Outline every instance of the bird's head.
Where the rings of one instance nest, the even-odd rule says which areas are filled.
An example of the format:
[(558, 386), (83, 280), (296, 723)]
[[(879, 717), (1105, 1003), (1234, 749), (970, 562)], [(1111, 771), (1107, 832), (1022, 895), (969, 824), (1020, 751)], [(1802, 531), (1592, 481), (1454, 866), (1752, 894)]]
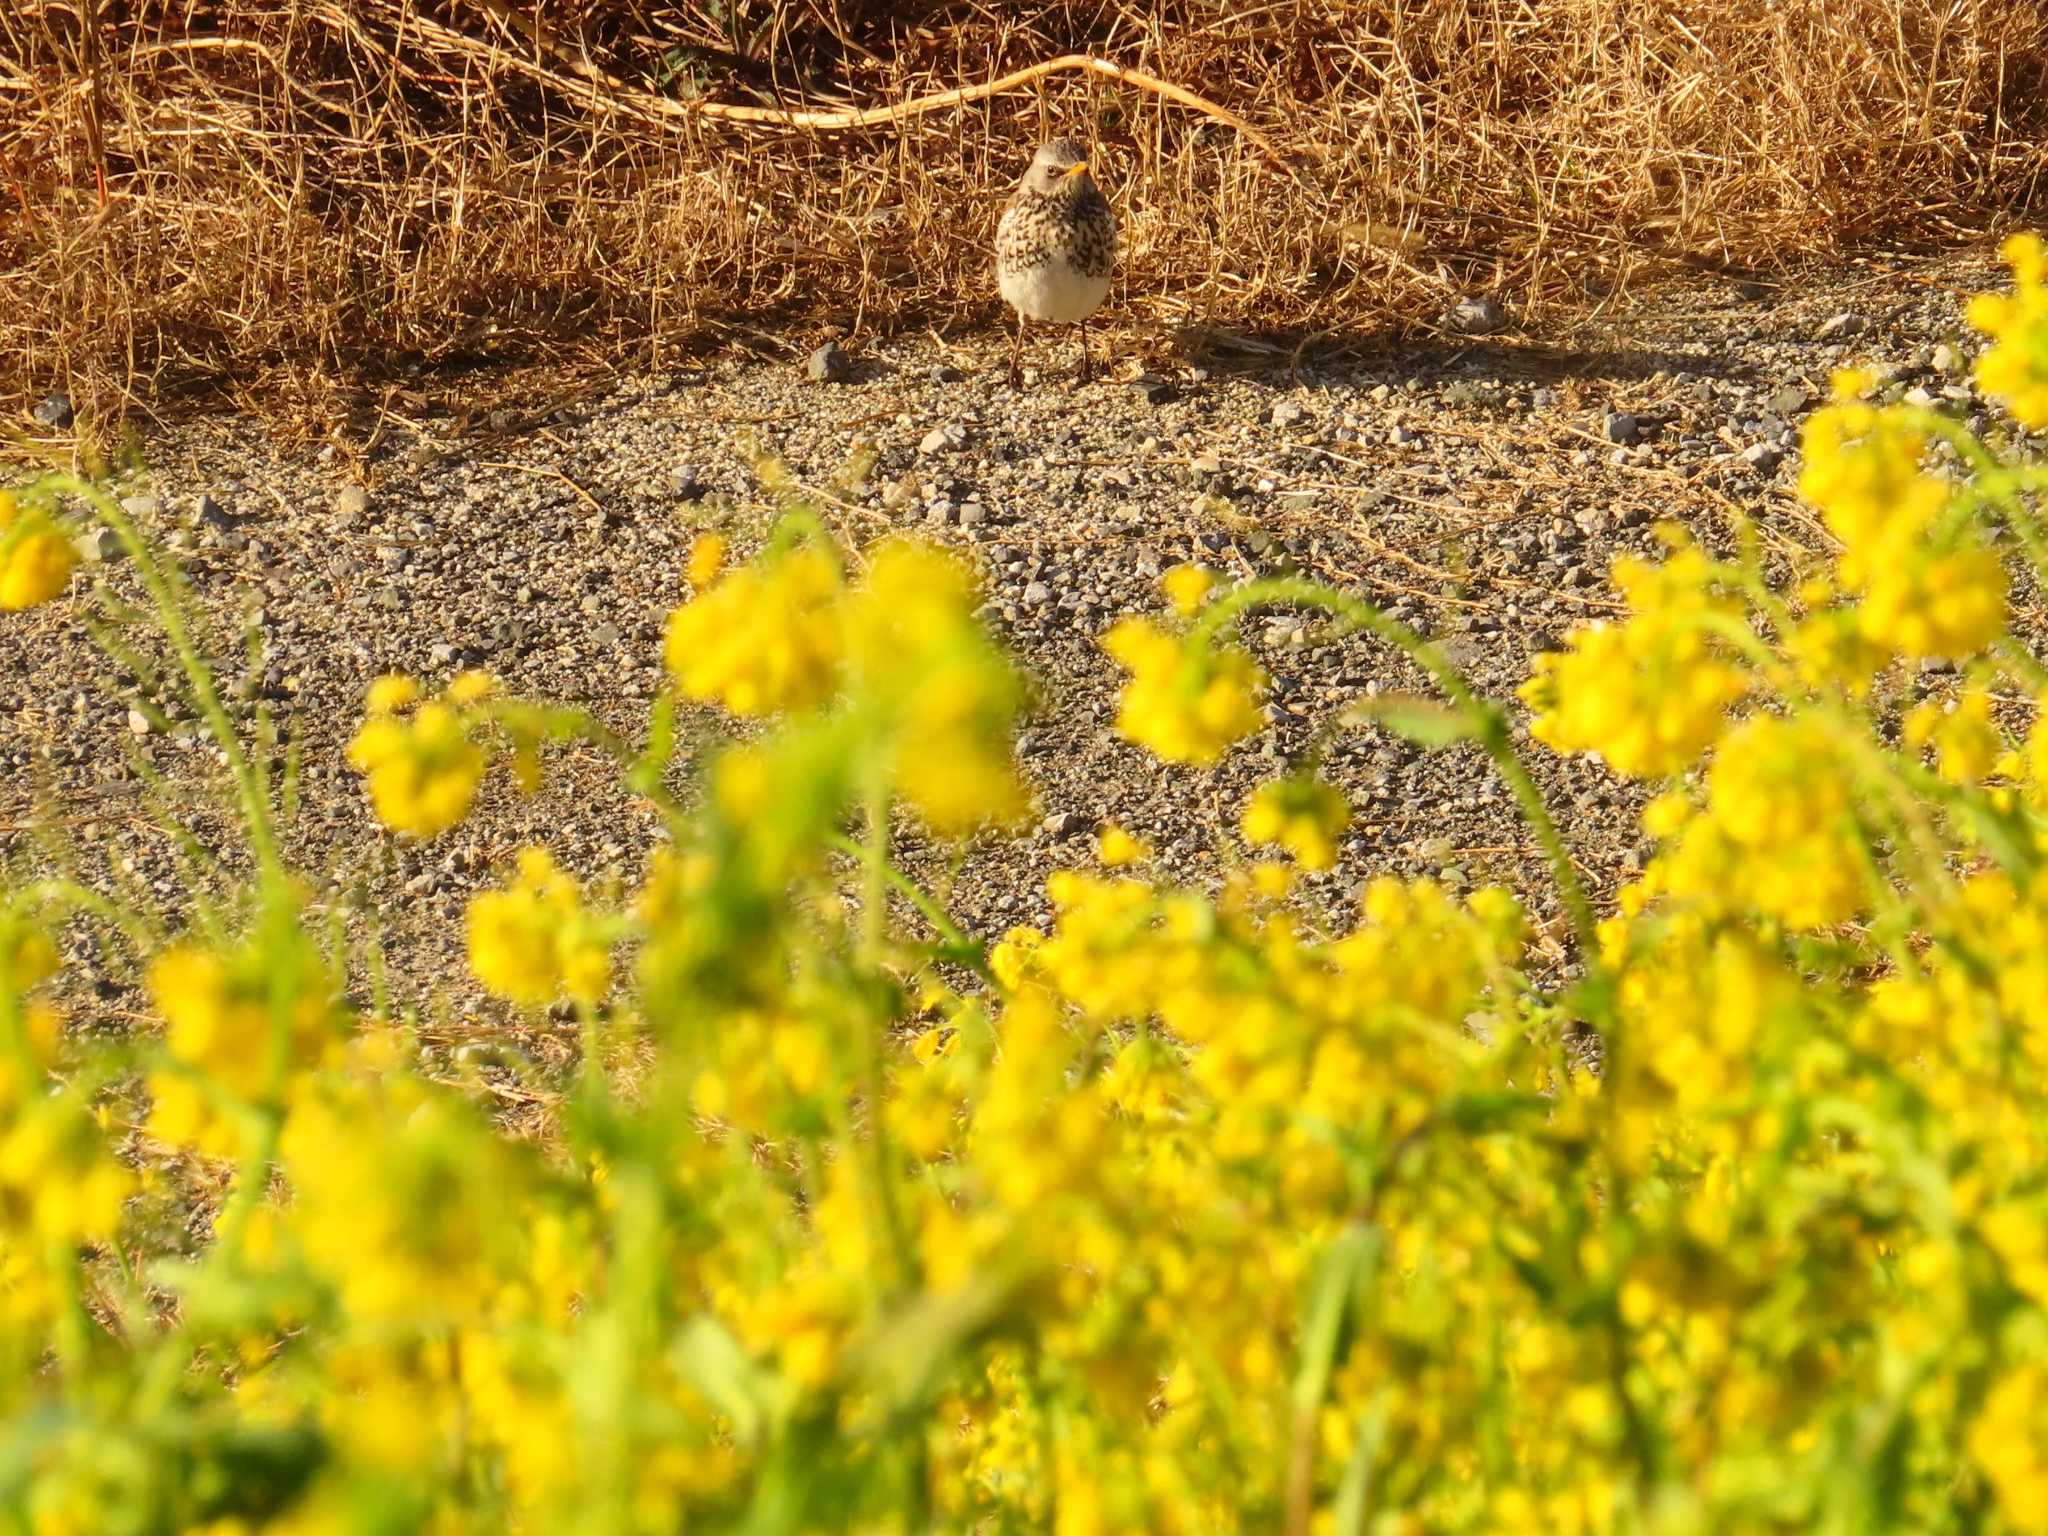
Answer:
[(1085, 152), (1074, 139), (1062, 137), (1049, 141), (1038, 148), (1024, 178), (1024, 188), (1048, 196), (1093, 190), (1095, 186)]

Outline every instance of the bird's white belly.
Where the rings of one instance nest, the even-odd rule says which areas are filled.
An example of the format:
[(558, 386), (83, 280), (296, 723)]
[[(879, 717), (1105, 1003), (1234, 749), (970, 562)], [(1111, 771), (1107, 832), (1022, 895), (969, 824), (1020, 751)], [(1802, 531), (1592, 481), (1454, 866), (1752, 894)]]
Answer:
[(1054, 258), (1020, 271), (1004, 271), (998, 276), (1001, 296), (1027, 320), (1067, 323), (1085, 320), (1102, 306), (1111, 284), (1107, 275), (1093, 276), (1081, 273), (1064, 260)]

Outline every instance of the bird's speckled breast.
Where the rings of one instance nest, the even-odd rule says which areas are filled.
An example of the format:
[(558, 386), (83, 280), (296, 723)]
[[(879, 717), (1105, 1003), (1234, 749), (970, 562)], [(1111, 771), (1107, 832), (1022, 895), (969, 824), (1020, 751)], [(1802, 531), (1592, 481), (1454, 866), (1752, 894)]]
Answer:
[(996, 247), (998, 271), (1014, 273), (1060, 259), (1083, 276), (1108, 278), (1113, 260), (1116, 241), (1116, 220), (1106, 200), (1093, 188), (1066, 195), (1048, 195), (1023, 189), (1012, 199), (999, 225)]

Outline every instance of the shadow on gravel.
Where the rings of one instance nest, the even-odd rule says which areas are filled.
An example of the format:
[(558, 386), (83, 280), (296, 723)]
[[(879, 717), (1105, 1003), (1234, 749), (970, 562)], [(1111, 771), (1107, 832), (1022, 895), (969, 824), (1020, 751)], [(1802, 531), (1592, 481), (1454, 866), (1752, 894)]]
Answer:
[(1506, 336), (1473, 337), (1347, 338), (1329, 333), (1264, 332), (1187, 338), (1183, 351), (1190, 360), (1221, 374), (1270, 378), (1278, 372), (1344, 386), (1477, 373), (1541, 383), (1567, 378), (1626, 381), (1682, 371), (1713, 378), (1754, 378), (1755, 366), (1703, 341), (1697, 352), (1662, 347), (1585, 347)]

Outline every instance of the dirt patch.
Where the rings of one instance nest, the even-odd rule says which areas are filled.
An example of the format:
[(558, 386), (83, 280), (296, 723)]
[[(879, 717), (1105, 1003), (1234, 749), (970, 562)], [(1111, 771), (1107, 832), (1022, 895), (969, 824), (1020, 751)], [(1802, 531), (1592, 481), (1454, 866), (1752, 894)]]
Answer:
[[(683, 595), (682, 552), (704, 527), (726, 527), (743, 553), (769, 522), (743, 444), (770, 446), (806, 481), (824, 485), (863, 444), (878, 456), (872, 477), (828, 514), (851, 543), (907, 528), (964, 550), (985, 575), (989, 619), (1042, 689), (1019, 752), (1039, 798), (1033, 831), (960, 849), (910, 844), (908, 858), (972, 929), (1045, 921), (1044, 874), (1092, 859), (1091, 833), (1112, 821), (1155, 843), (1170, 879), (1208, 886), (1241, 851), (1233, 829), (1250, 788), (1314, 749), (1355, 809), (1339, 868), (1306, 882), (1309, 903), (1335, 916), (1372, 874), (1434, 872), (1454, 884), (1509, 883), (1547, 920), (1557, 911), (1539, 856), (1484, 760), (1464, 749), (1431, 754), (1373, 728), (1331, 734), (1332, 717), (1363, 694), (1423, 688), (1422, 679), (1368, 640), (1333, 642), (1293, 614), (1251, 621), (1245, 635), (1274, 681), (1267, 734), (1208, 771), (1158, 765), (1111, 730), (1119, 677), (1096, 639), (1120, 614), (1158, 610), (1161, 571), (1194, 560), (1236, 577), (1296, 569), (1364, 594), (1436, 639), (1486, 693), (1505, 697), (1573, 622), (1615, 611), (1606, 568), (1618, 553), (1654, 554), (1662, 518), (1725, 544), (1732, 505), (1755, 516), (1775, 572), (1827, 541), (1792, 493), (1797, 426), (1840, 365), (1867, 362), (1962, 413), (1983, 413), (1964, 376), (1963, 295), (1999, 281), (1987, 260), (1849, 270), (1794, 296), (1706, 282), (1565, 333), (1387, 353), (1364, 364), (1146, 374), (1076, 387), (1062, 373), (1013, 392), (1001, 384), (1003, 341), (905, 342), (862, 355), (854, 383), (816, 384), (800, 368), (735, 358), (539, 409), (543, 422), (460, 423), (425, 397), (394, 401), (362, 456), (281, 451), (246, 417), (193, 420), (144, 443), (145, 472), (120, 488), (155, 537), (178, 554), (240, 716), (270, 711), (293, 764), (287, 849), (356, 941), (382, 948), (384, 986), (424, 1016), (430, 1050), (454, 1050), (511, 1024), (464, 980), (458, 917), (471, 894), (503, 878), (517, 847), (538, 841), (584, 877), (630, 885), (657, 832), (593, 753), (553, 757), (544, 790), (529, 800), (495, 778), (470, 822), (424, 847), (379, 832), (342, 754), (371, 678), (396, 668), (436, 679), (468, 664), (491, 669), (513, 693), (584, 703), (615, 730), (637, 735), (660, 683), (660, 625)], [(149, 628), (123, 613), (132, 578), (119, 560), (88, 566), (69, 599), (0, 623), (0, 855), (19, 873), (67, 868), (92, 884), (182, 909), (234, 852), (221, 822), (214, 751), (151, 678)], [(1638, 787), (1531, 746), (1531, 760), (1598, 900), (1639, 866)], [(139, 1009), (121, 956), (75, 956), (104, 1023), (117, 1026)], [(693, 719), (683, 772), (715, 746), (717, 721)], [(111, 664), (92, 643), (95, 626), (136, 650), (131, 665)], [(517, 1034), (543, 1060), (568, 1051), (544, 1029)]]

